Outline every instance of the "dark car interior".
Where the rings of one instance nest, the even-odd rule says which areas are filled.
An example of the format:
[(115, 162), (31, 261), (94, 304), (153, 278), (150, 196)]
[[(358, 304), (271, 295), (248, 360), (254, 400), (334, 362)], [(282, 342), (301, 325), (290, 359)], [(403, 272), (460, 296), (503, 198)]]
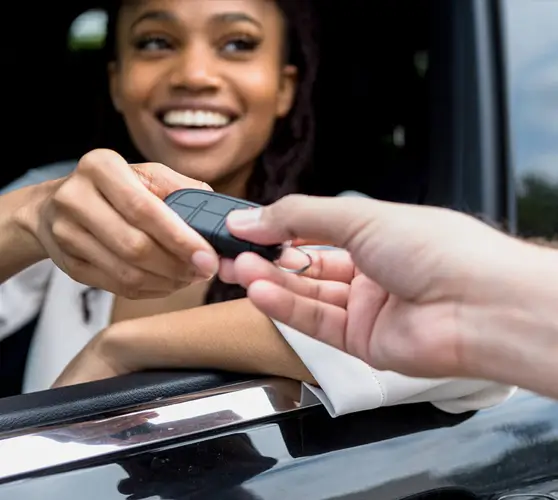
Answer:
[[(480, 158), (474, 137), (487, 131), (477, 125), (479, 117), (476, 104), (466, 109), (456, 103), (480, 86), (474, 71), (463, 72), (462, 65), (470, 68), (477, 55), (469, 46), (466, 30), (471, 18), (470, 3), (441, 0), (380, 0), (373, 3), (353, 0), (340, 3), (335, 0), (315, 1), (321, 24), (322, 59), (317, 84), (316, 107), (318, 123), (315, 171), (305, 187), (307, 194), (334, 195), (349, 189), (387, 200), (450, 205), (471, 210), (484, 210), (482, 195), (473, 182), (463, 182), (463, 171), (474, 163), (474, 169), (467, 171), (474, 181), (485, 161), (497, 163), (504, 151), (496, 151), (492, 159)], [(78, 16), (92, 9), (102, 9), (102, 0), (78, 0), (54, 7), (48, 2), (10, 2), (7, 19), (19, 20), (6, 25), (12, 49), (7, 51), (5, 87), (8, 91), (3, 110), (9, 132), (3, 148), (8, 159), (0, 173), (0, 186), (4, 186), (29, 170), (60, 160), (77, 159), (95, 146), (121, 149), (116, 138), (106, 133), (119, 125), (108, 119), (104, 54), (97, 48), (74, 48), (69, 41), (70, 28)], [(242, 374), (174, 372), (141, 373), (117, 379), (19, 396), (26, 355), (34, 328), (33, 322), (0, 343), (0, 432), (97, 413), (157, 398), (187, 393), (245, 379)], [(492, 197), (492, 212), (496, 218), (508, 200)], [(464, 124), (458, 131), (451, 126), (458, 111)], [(491, 133), (500, 133), (497, 120), (493, 120)], [(491, 109), (497, 114), (501, 103), (495, 100)]]

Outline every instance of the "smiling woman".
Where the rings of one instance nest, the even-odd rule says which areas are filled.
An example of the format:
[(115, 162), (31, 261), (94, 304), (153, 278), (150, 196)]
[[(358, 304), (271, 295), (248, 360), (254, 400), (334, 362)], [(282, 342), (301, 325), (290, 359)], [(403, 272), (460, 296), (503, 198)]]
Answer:
[[(242, 197), (247, 195), (246, 185), (256, 165), (257, 157), (269, 141), (277, 119), (285, 118), (293, 104), (297, 68), (284, 58), (285, 20), (276, 2), (217, 0), (210, 2), (126, 2), (117, 17), (115, 55), (110, 67), (111, 94), (115, 107), (123, 116), (132, 140), (144, 158), (154, 158), (181, 173), (207, 182), (217, 191)], [(201, 122), (213, 119), (210, 127)]]

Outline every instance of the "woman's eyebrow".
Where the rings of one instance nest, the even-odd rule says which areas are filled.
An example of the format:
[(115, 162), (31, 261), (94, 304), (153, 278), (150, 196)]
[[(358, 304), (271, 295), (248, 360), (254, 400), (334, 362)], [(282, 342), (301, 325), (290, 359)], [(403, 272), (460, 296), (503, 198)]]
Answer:
[[(212, 23), (225, 24), (230, 24), (240, 22), (247, 22), (252, 24), (261, 29), (263, 27), (261, 23), (253, 17), (243, 12), (228, 12), (216, 14), (211, 18)], [(132, 29), (137, 25), (147, 20), (166, 21), (177, 22), (178, 18), (171, 12), (163, 10), (151, 10), (143, 13), (131, 24), (130, 29)]]
[(147, 11), (142, 14), (131, 24), (130, 29), (132, 29), (137, 25), (142, 22), (147, 20), (168, 21), (177, 21), (177, 17), (172, 13), (168, 11), (160, 10), (150, 10), (152, 11)]
[(253, 24), (259, 28), (263, 28), (262, 24), (257, 20), (251, 16), (245, 13), (241, 12), (227, 12), (225, 13), (220, 13), (215, 15), (211, 17), (212, 22), (222, 24), (231, 24), (237, 22), (247, 22)]

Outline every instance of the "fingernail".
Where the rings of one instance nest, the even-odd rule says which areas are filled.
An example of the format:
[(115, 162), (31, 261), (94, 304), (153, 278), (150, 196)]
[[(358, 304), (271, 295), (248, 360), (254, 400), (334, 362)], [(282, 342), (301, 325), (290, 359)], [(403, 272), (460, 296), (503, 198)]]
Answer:
[(262, 212), (262, 208), (255, 208), (253, 209), (240, 210), (232, 211), (228, 216), (228, 223), (237, 228), (253, 226), (257, 225), (261, 217)]
[(192, 255), (191, 260), (193, 264), (199, 271), (204, 277), (209, 278), (213, 277), (218, 271), (219, 265), (218, 261), (214, 255), (208, 252), (204, 251), (197, 251)]

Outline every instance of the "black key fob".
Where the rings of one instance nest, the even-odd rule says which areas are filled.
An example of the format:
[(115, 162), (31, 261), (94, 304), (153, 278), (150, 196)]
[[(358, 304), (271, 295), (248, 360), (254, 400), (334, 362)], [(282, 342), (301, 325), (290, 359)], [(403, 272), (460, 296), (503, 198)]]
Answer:
[(194, 189), (183, 189), (171, 193), (164, 201), (172, 209), (190, 226), (204, 237), (212, 246), (219, 256), (233, 259), (243, 252), (253, 252), (272, 262), (280, 258), (283, 249), (282, 245), (259, 245), (236, 238), (228, 230), (226, 224), (226, 217), (231, 211), (239, 209), (256, 208), (260, 205), (243, 200), (209, 191)]

